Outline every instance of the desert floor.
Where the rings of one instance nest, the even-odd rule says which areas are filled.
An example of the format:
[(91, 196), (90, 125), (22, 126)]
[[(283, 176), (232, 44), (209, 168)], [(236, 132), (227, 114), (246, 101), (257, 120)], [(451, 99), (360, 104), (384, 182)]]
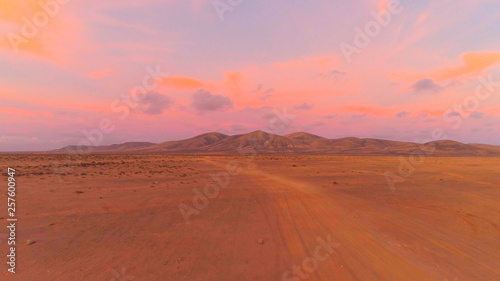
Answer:
[[(4, 260), (0, 280), (68, 281), (87, 280), (212, 280), (217, 281), (232, 280), (389, 280), (490, 281), (500, 280), (500, 158), (442, 157), (415, 159), (392, 157), (332, 156), (176, 156), (90, 155), (70, 158), (59, 155), (0, 155), (2, 195), (0, 206), (0, 252)], [(7, 166), (17, 169), (17, 271), (15, 275), (7, 272), (6, 215)], [(403, 177), (391, 189), (384, 176), (386, 170)], [(188, 224), (179, 209), (191, 212)], [(413, 164), (399, 166), (411, 160)]]

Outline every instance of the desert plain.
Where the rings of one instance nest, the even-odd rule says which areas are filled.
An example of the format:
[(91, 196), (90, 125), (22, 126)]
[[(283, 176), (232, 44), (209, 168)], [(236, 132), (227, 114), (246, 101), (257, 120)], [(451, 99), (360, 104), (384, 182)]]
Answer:
[[(426, 157), (413, 168), (398, 170), (402, 159), (397, 156), (358, 156), (262, 155), (258, 156), (148, 155), (82, 155), (75, 157), (58, 154), (0, 154), (2, 174), (9, 167), (16, 168), (18, 229), (17, 234), (17, 274), (10, 274), (4, 262), (1, 280), (65, 281), (88, 280), (184, 280), (188, 281), (263, 280), (387, 280), (490, 281), (500, 280), (500, 157)], [(2, 192), (0, 222), (6, 225), (6, 192)], [(384, 175), (388, 170), (401, 177), (390, 187)], [(2, 257), (7, 253), (5, 226), (0, 233)]]

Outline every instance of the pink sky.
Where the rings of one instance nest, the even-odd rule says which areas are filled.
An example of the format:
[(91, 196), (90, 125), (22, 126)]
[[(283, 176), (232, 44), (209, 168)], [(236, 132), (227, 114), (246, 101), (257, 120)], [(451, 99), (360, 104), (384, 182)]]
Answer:
[[(431, 1), (391, 1), (387, 0), (331, 1), (322, 0), (308, 1), (248, 1), (206, 0), (88, 1), (48, 1), (45, 7), (37, 0), (3, 1), (0, 5), (0, 57), (2, 64), (0, 75), (0, 151), (48, 150), (86, 140), (85, 132), (103, 132), (99, 144), (109, 144), (130, 141), (160, 142), (185, 138), (210, 131), (237, 134), (268, 128), (275, 111), (295, 115), (282, 134), (298, 131), (306, 131), (330, 138), (351, 136), (422, 142), (431, 139), (433, 130), (444, 129), (447, 138), (467, 143), (500, 144), (500, 2), (495, 0)], [(103, 131), (103, 122), (113, 130)], [(143, 97), (139, 102), (133, 101), (136, 95)]]

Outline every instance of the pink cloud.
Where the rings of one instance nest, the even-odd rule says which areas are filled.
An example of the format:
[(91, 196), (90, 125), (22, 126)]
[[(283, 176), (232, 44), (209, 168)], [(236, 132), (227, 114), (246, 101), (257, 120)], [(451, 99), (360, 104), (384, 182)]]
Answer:
[(188, 77), (174, 76), (169, 76), (165, 77), (162, 77), (157, 79), (157, 81), (160, 85), (177, 89), (186, 90), (192, 89), (196, 89), (204, 86), (204, 83), (197, 79)]

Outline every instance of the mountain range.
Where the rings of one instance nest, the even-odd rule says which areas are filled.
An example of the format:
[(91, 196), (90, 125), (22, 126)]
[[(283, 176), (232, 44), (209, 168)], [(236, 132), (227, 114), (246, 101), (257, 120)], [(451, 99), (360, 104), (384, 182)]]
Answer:
[(247, 155), (251, 153), (264, 154), (307, 154), (330, 155), (401, 155), (420, 154), (438, 156), (500, 156), (500, 146), (480, 144), (466, 144), (449, 140), (441, 140), (429, 142), (425, 144), (368, 138), (360, 138), (350, 137), (335, 139), (330, 139), (304, 132), (293, 133), (282, 136), (259, 131), (231, 136), (215, 132), (208, 133), (184, 140), (162, 142), (158, 144), (147, 142), (130, 142), (105, 146), (67, 146), (63, 148), (51, 151), (51, 153), (69, 153), (77, 151), (88, 153), (127, 154), (238, 154)]

